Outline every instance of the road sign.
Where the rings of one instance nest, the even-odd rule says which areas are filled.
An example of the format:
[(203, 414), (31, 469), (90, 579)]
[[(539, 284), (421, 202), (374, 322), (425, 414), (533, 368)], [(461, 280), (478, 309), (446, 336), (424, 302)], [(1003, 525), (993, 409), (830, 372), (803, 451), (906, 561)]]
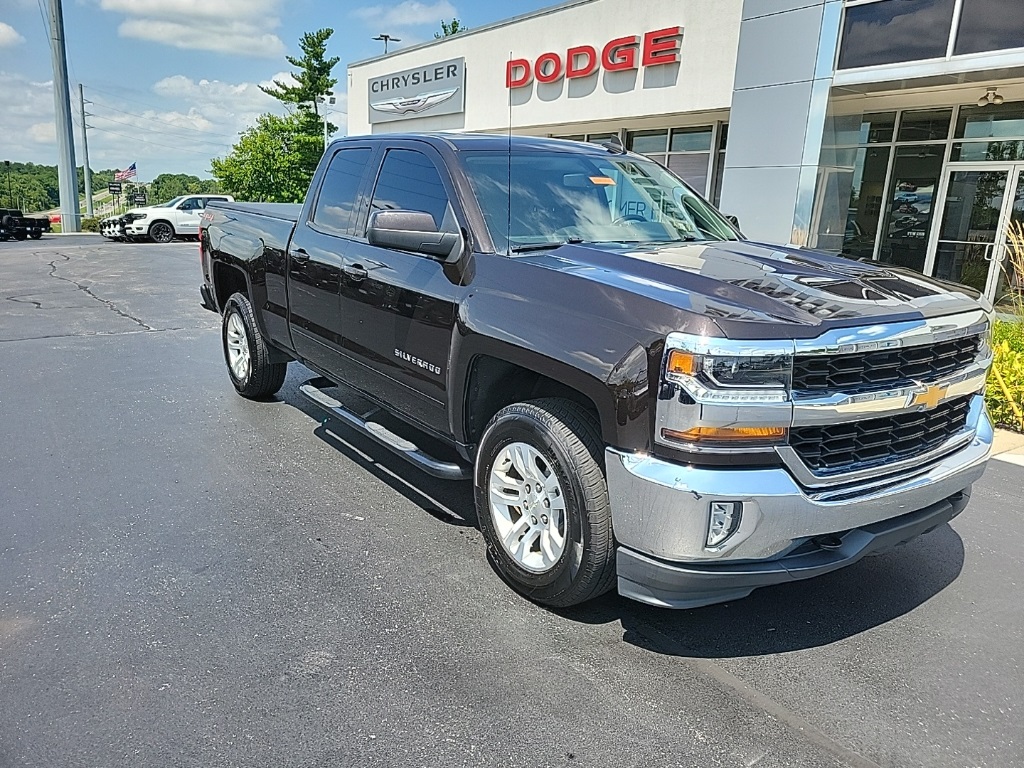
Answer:
[(109, 182), (108, 185), (108, 192), (112, 195), (116, 196), (120, 196), (122, 192), (122, 184), (119, 182)]
[(147, 201), (147, 198), (145, 194), (137, 194), (133, 196), (133, 203), (136, 205), (145, 205)]

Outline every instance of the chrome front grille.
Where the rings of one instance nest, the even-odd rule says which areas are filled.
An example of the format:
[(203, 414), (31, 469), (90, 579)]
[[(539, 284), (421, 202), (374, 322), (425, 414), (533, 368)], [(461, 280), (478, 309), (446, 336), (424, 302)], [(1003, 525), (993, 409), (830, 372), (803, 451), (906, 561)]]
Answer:
[(927, 345), (903, 347), (889, 350), (830, 356), (822, 355), (797, 355), (794, 359), (794, 371), (793, 388), (795, 393), (854, 392), (930, 381), (968, 367), (978, 357), (982, 336), (976, 335)]
[(856, 469), (864, 469), (918, 456), (940, 446), (947, 440), (965, 430), (970, 409), (971, 395), (945, 401), (933, 410), (903, 413), (892, 416), (831, 425), (795, 427), (791, 430), (790, 445), (807, 467), (817, 474), (841, 473)]

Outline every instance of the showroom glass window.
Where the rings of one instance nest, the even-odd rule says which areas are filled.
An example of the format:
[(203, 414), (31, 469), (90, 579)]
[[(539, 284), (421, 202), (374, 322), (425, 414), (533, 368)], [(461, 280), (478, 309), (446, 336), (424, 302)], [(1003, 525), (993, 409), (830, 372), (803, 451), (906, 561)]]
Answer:
[(844, 69), (938, 58), (946, 55), (956, 2), (952, 0), (880, 0), (876, 2), (846, 7), (842, 35), (840, 43), (839, 68)]
[(1019, 0), (867, 0), (849, 4), (845, 10), (838, 62), (839, 69), (846, 69), (925, 60), (945, 59), (956, 56), (1024, 48), (1024, 3)]
[(954, 51), (956, 55), (1010, 49), (1024, 47), (1024, 2), (1020, 0), (964, 0)]
[(815, 230), (816, 247), (861, 260), (876, 259), (922, 272), (926, 262), (928, 237), (934, 214), (932, 203), (940, 182), (944, 157), (950, 138), (953, 114), (952, 108), (879, 113), (835, 118), (832, 143), (822, 153), (823, 160), (818, 189), (819, 211)]

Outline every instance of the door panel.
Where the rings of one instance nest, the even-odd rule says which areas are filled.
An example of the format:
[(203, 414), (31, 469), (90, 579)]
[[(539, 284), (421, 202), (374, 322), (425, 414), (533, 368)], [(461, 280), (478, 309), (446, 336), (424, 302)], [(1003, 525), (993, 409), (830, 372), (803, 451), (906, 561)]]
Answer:
[[(308, 220), (300, 220), (296, 225), (288, 251), (288, 268), (287, 285), (290, 327), (293, 346), (298, 355), (328, 373), (341, 377), (344, 313), (341, 304), (341, 286), (346, 252), (351, 246), (352, 213), (360, 206), (361, 189), (367, 177), (367, 165), (372, 151), (369, 147), (349, 146), (335, 152), (324, 175), (316, 204)], [(340, 208), (347, 212), (347, 217), (339, 214)]]
[(178, 235), (198, 234), (200, 218), (202, 211), (200, 200), (196, 197), (185, 201), (174, 211), (175, 215), (175, 230)]
[(968, 285), (982, 292), (986, 291), (999, 240), (1000, 225), (1010, 173), (1009, 168), (987, 168), (983, 169), (953, 169), (948, 173), (942, 218), (940, 222), (933, 275), (937, 277)]
[(994, 277), (995, 287), (993, 301), (1000, 310), (1017, 313), (1017, 309), (1024, 308), (1024, 166), (1016, 166), (1005, 218), (1005, 230), (1003, 246), (997, 253), (996, 263), (997, 273)]
[[(340, 291), (345, 319), (345, 350), (350, 359), (345, 378), (354, 386), (381, 399), (418, 422), (441, 433), (448, 433), (447, 402), (448, 359), (454, 330), (457, 301), (462, 289), (449, 279), (444, 263), (427, 256), (372, 246), (360, 237), (350, 244)], [(449, 201), (455, 199), (443, 165), (430, 148), (397, 146), (386, 152), (370, 200), (369, 210), (412, 210), (430, 213), (440, 231), (459, 232), (455, 211)]]
[(345, 317), (345, 351), (353, 359), (345, 377), (356, 387), (376, 396), (436, 430), (447, 431), (446, 402), (448, 359), (455, 319), (456, 288), (444, 273), (443, 264), (430, 258), (378, 248), (361, 242), (353, 242), (348, 253), (346, 274), (342, 276), (341, 293)]

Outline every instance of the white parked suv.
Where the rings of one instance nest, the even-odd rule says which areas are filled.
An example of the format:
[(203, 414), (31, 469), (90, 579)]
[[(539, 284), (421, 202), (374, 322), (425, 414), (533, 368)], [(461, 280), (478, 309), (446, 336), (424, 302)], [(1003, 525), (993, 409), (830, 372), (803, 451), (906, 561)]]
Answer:
[(198, 236), (200, 217), (209, 200), (226, 201), (234, 201), (231, 195), (207, 194), (196, 194), (177, 197), (165, 203), (146, 207), (134, 208), (119, 217), (111, 217), (101, 222), (101, 231), (104, 235), (113, 239), (131, 239), (147, 237), (158, 243), (171, 242), (176, 236)]

